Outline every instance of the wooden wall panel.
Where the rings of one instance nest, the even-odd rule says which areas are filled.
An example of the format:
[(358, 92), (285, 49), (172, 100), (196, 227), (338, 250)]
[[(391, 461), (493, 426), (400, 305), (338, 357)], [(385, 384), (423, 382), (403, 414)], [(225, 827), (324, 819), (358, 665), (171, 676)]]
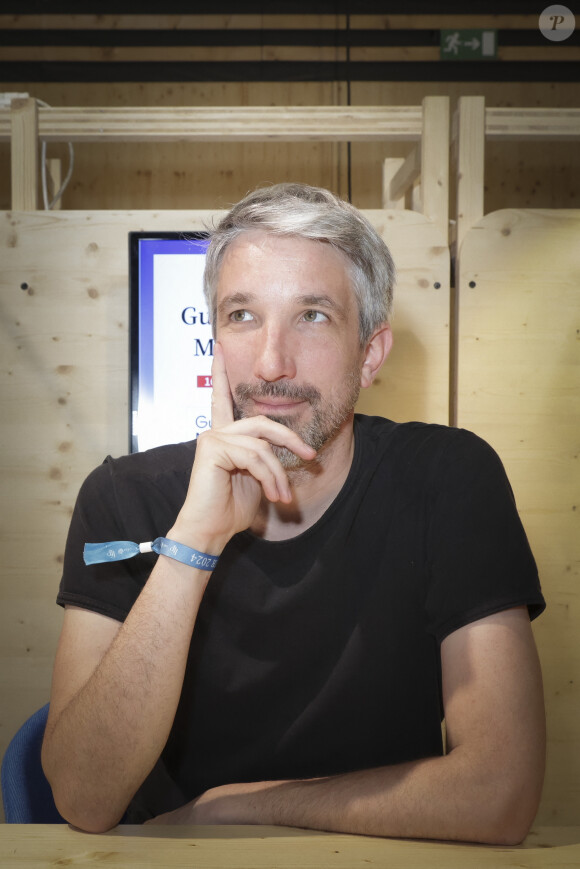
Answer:
[(394, 344), (390, 356), (370, 389), (361, 392), (357, 408), (362, 413), (385, 416), (398, 421), (419, 420), (444, 424), (448, 423), (449, 341), (449, 252), (445, 242), (426, 218), (416, 212), (367, 210), (366, 214), (387, 242), (394, 256), (398, 274), (395, 296), (393, 323)]
[[(253, 187), (284, 180), (296, 180), (328, 187), (346, 196), (346, 145), (339, 143), (254, 143), (75, 145), (75, 167), (72, 181), (63, 198), (63, 206), (68, 209), (143, 209), (220, 208), (236, 201)], [(10, 85), (10, 91), (27, 92), (55, 106), (192, 105), (340, 105), (346, 102), (340, 85), (335, 83), (288, 83), (277, 85), (257, 83), (67, 85), (63, 84), (23, 84)], [(0, 149), (0, 207), (10, 208), (10, 165), (8, 145)], [(65, 146), (49, 146), (49, 155), (61, 157), (65, 173), (69, 158)], [(381, 163), (375, 167), (379, 196), (374, 205), (380, 208)]]
[[(189, 211), (121, 212), (39, 212), (33, 213), (0, 213), (0, 248), (2, 259), (0, 278), (0, 390), (2, 397), (0, 420), (0, 502), (2, 506), (0, 588), (0, 755), (22, 721), (48, 699), (52, 661), (62, 615), (54, 602), (59, 580), (67, 528), (78, 489), (86, 474), (108, 454), (121, 455), (128, 449), (128, 230), (200, 229), (210, 213)], [(364, 393), (359, 409), (400, 419), (447, 421), (449, 254), (437, 230), (420, 214), (405, 211), (368, 213), (392, 249), (399, 271), (395, 324), (395, 349), (376, 385)]]
[(474, 430), (491, 443), (503, 458), (539, 568), (548, 610), (534, 625), (543, 666), (548, 720), (548, 770), (538, 824), (575, 824), (580, 814), (580, 650), (578, 639), (580, 632), (580, 307), (578, 292), (580, 276), (580, 210), (529, 211), (508, 209), (488, 214), (465, 235), (460, 258), (458, 425)]

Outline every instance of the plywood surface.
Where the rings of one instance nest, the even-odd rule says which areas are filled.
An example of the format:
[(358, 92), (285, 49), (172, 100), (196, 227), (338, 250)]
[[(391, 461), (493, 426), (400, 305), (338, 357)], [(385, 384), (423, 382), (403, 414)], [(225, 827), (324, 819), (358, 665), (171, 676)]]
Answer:
[(576, 823), (580, 812), (580, 517), (580, 210), (504, 210), (488, 214), (467, 233), (460, 254), (459, 368), (458, 373), (458, 424), (478, 432), (498, 450), (507, 468), (538, 565), (548, 607), (535, 626), (544, 672), (548, 718), (548, 770), (539, 823)]
[(115, 869), (144, 866), (161, 869), (192, 866), (219, 869), (258, 869), (275, 866), (281, 869), (362, 869), (373, 865), (393, 869), (506, 869), (560, 869), (579, 866), (580, 858), (580, 831), (579, 827), (561, 828), (538, 828), (531, 833), (521, 847), (476, 846), (467, 844), (385, 839), (265, 826), (186, 827), (162, 826), (119, 827), (107, 834), (89, 835), (58, 825), (9, 825), (0, 828), (0, 857), (7, 865), (29, 869), (45, 869), (56, 866), (105, 866)]

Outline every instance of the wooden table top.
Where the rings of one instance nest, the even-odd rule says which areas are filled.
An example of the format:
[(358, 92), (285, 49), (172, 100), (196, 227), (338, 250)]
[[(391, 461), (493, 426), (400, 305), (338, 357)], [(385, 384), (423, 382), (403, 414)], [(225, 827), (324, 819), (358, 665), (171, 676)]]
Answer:
[(580, 827), (537, 827), (519, 847), (505, 847), (373, 838), (267, 826), (121, 826), (108, 833), (96, 835), (79, 832), (65, 825), (0, 825), (0, 865), (6, 869), (53, 869), (57, 867), (106, 867), (110, 869), (194, 867), (201, 869), (263, 869), (270, 866), (279, 869), (370, 869), (374, 866), (395, 869), (500, 869), (507, 866), (522, 869), (557, 869), (580, 866)]

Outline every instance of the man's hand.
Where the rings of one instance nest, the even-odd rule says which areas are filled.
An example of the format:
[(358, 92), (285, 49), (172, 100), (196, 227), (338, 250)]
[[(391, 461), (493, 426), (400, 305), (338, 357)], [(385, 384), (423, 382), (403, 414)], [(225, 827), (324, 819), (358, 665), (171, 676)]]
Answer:
[(273, 819), (259, 820), (263, 815), (263, 796), (267, 803), (271, 794), (290, 786), (294, 782), (274, 781), (265, 782), (235, 783), (211, 788), (192, 801), (177, 809), (163, 814), (149, 820), (146, 824), (173, 825), (185, 824), (206, 825), (266, 823), (274, 823)]
[(219, 554), (230, 538), (236, 533), (249, 527), (253, 522), (263, 496), (271, 502), (289, 503), (292, 497), (287, 474), (272, 450), (270, 444), (286, 447), (305, 461), (311, 461), (317, 454), (294, 431), (263, 416), (256, 416), (234, 421), (233, 404), (221, 347), (217, 342), (214, 347), (212, 413), (212, 428), (198, 437), (196, 456), (186, 500), (169, 537), (212, 554)]

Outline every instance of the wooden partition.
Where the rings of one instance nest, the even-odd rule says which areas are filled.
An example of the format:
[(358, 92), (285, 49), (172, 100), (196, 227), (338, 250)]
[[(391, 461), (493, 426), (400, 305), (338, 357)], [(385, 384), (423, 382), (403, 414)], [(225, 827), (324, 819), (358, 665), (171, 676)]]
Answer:
[(546, 783), (537, 823), (574, 824), (580, 816), (580, 301), (580, 210), (504, 209), (485, 215), (483, 157), (486, 138), (540, 137), (555, 140), (580, 138), (580, 110), (486, 109), (482, 97), (461, 99), (455, 125), (457, 136), (458, 241), (454, 307), (453, 402), (455, 423), (479, 433), (497, 450), (505, 464), (538, 565), (548, 611), (534, 624), (544, 674), (548, 727), (548, 759)]
[(580, 141), (580, 108), (486, 107), (484, 96), (460, 96), (453, 118), (451, 139), (452, 143), (454, 168), (456, 176), (457, 216), (456, 230), (452, 239), (458, 253), (466, 233), (484, 214), (484, 158), (486, 141), (522, 141), (567, 142)]
[(459, 274), (460, 290), (458, 396), (458, 424), (477, 432), (497, 449), (505, 463), (538, 566), (548, 609), (534, 626), (543, 667), (548, 721), (548, 768), (539, 823), (575, 824), (580, 816), (580, 304), (578, 289), (580, 277), (580, 210), (505, 210), (488, 214), (466, 233), (461, 250)]
[(445, 240), (448, 230), (449, 98), (444, 96), (425, 97), (421, 106), (361, 106), (167, 107), (39, 108), (34, 98), (13, 100), (11, 109), (0, 110), (0, 141), (11, 141), (12, 204), (13, 210), (35, 210), (38, 206), (38, 178), (39, 142), (244, 142), (255, 141), (412, 142), (413, 147), (406, 160), (386, 163), (383, 200), (386, 207), (399, 207), (408, 189), (415, 186), (412, 208), (421, 212), (437, 225)]
[[(0, 273), (1, 339), (0, 389), (2, 394), (0, 499), (5, 512), (0, 528), (0, 697), (0, 756), (19, 724), (48, 699), (52, 662), (61, 621), (60, 609), (54, 603), (60, 575), (66, 534), (77, 491), (86, 474), (108, 454), (119, 455), (128, 451), (128, 231), (133, 230), (193, 230), (202, 228), (212, 218), (210, 212), (12, 212), (0, 214), (0, 246), (3, 266)], [(399, 274), (394, 324), (395, 348), (377, 383), (361, 397), (360, 409), (402, 420), (414, 418), (445, 423), (447, 419), (449, 270), (449, 255), (438, 228), (421, 214), (405, 211), (366, 212), (391, 247)]]

